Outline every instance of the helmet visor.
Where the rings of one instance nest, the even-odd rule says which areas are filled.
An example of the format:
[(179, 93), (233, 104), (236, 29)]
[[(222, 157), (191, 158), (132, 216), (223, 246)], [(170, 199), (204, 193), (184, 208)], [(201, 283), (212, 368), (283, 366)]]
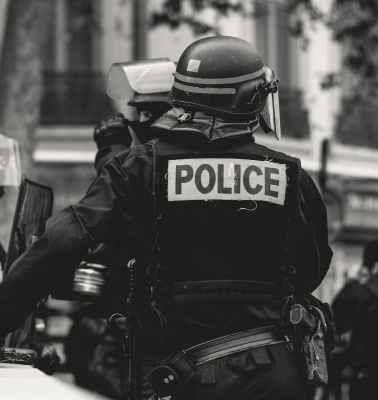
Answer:
[[(281, 140), (281, 130), (280, 117), (279, 100), (278, 89), (277, 89), (269, 94), (266, 100), (266, 104), (260, 114), (260, 119), (262, 116), (263, 120), (261, 123), (263, 130), (267, 133), (274, 131), (276, 136), (277, 140)], [(276, 73), (269, 68), (266, 68), (266, 78), (267, 82), (271, 82), (277, 79)]]
[(116, 100), (128, 98), (132, 98), (135, 92), (142, 94), (156, 93), (161, 92), (169, 92), (173, 85), (174, 75), (176, 68), (173, 62), (166, 58), (161, 59), (147, 60), (141, 61), (120, 63), (116, 63), (112, 65), (109, 71), (107, 83), (107, 93), (111, 98)]

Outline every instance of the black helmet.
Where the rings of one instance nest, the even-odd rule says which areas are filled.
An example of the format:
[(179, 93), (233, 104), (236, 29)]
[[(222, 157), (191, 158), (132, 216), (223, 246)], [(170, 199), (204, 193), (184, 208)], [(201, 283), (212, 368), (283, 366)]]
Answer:
[[(175, 106), (180, 106), (186, 109), (204, 110), (222, 118), (244, 121), (254, 120), (265, 112), (268, 95), (277, 92), (278, 80), (273, 71), (265, 67), (261, 56), (251, 44), (241, 39), (233, 37), (217, 36), (201, 39), (191, 44), (180, 57), (177, 65), (172, 92), (172, 101)], [(265, 121), (259, 118), (262, 128), (267, 131), (276, 130), (264, 125), (269, 125), (269, 121)], [(272, 101), (269, 107), (273, 107)], [(276, 129), (277, 139), (279, 135)]]
[(146, 104), (149, 104), (154, 105), (157, 103), (162, 103), (166, 104), (170, 106), (171, 102), (171, 92), (170, 91), (166, 92), (162, 92), (142, 94), (134, 91), (134, 95), (132, 99), (128, 101), (127, 105), (135, 107), (142, 106)]
[(136, 106), (143, 103), (161, 103), (170, 104), (170, 93), (173, 82), (173, 78), (176, 66), (175, 63), (166, 58), (147, 60), (120, 63), (116, 63), (111, 66), (108, 76), (107, 89), (108, 94), (111, 98), (116, 99), (131, 98), (127, 105)]

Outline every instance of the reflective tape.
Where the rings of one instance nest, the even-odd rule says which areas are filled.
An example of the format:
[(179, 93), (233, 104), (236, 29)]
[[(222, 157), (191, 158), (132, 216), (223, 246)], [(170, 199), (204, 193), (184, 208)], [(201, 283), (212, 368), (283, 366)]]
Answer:
[(262, 67), (261, 69), (253, 73), (241, 76), (228, 78), (205, 78), (191, 77), (185, 76), (177, 72), (175, 74), (175, 78), (188, 83), (207, 84), (219, 85), (220, 84), (234, 84), (254, 79), (262, 75), (265, 71), (265, 67)]
[(217, 94), (235, 94), (237, 89), (233, 88), (203, 88), (192, 86), (184, 85), (177, 82), (174, 82), (174, 87), (181, 90), (194, 93), (198, 93)]

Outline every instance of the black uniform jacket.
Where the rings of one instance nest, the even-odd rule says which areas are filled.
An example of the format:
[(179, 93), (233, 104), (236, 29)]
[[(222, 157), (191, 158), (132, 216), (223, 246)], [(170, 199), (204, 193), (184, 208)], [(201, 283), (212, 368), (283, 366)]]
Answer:
[(378, 276), (374, 276), (366, 284), (362, 284), (354, 280), (346, 284), (336, 297), (332, 305), (336, 322), (336, 332), (340, 334), (344, 332), (351, 331), (352, 334), (351, 339), (346, 351), (345, 360), (345, 364), (351, 367), (355, 372), (378, 373), (378, 362), (377, 358), (378, 350), (378, 343), (377, 339), (378, 331)]
[[(38, 301), (65, 280), (79, 264), (88, 252), (88, 248), (122, 234), (128, 239), (130, 248), (137, 253), (143, 245), (148, 247), (152, 224), (153, 196), (152, 192), (153, 164), (152, 144), (148, 143), (131, 148), (111, 159), (104, 166), (100, 177), (92, 184), (84, 198), (76, 205), (70, 206), (48, 219), (45, 235), (31, 245), (19, 259), (14, 263), (5, 279), (0, 284), (0, 339), (10, 332), (16, 329), (33, 310)], [(316, 289), (326, 274), (332, 257), (332, 252), (328, 245), (327, 220), (326, 208), (314, 183), (307, 173), (303, 171), (300, 186), (300, 194), (298, 200), (297, 215), (291, 222), (292, 236), (294, 240), (294, 248), (301, 265), (300, 278), (311, 291)], [(252, 140), (250, 131), (246, 128), (241, 136), (241, 130), (234, 127), (217, 130), (214, 124), (214, 130), (205, 129), (201, 132), (200, 139), (201, 144), (207, 137), (210, 145), (214, 138), (219, 144), (225, 138), (245, 136), (245, 140)]]

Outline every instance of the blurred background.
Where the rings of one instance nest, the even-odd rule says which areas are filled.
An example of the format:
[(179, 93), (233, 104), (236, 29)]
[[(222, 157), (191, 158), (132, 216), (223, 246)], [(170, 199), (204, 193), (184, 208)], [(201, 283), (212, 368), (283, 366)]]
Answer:
[[(361, 263), (362, 244), (378, 237), (378, 118), (376, 98), (378, 82), (378, 7), (376, 1), (340, 0), (249, 0), (242, 1), (184, 0), (0, 0), (0, 125), (3, 133), (19, 142), (22, 170), (28, 177), (53, 188), (55, 197), (53, 212), (78, 201), (95, 178), (94, 160), (96, 148), (93, 138), (93, 126), (102, 119), (118, 111), (133, 119), (133, 110), (124, 103), (111, 101), (106, 94), (106, 75), (112, 63), (149, 58), (169, 57), (174, 62), (189, 44), (198, 38), (216, 34), (235, 36), (246, 40), (255, 45), (268, 66), (277, 72), (280, 80), (279, 89), (283, 140), (278, 143), (272, 135), (256, 134), (259, 143), (300, 158), (303, 166), (319, 186), (328, 208), (330, 240), (334, 255), (330, 271), (316, 294), (324, 301), (330, 301), (344, 284), (347, 270)], [(59, 345), (70, 328), (69, 318), (62, 317), (72, 305), (55, 301), (49, 305), (59, 311), (49, 317), (48, 334)]]

